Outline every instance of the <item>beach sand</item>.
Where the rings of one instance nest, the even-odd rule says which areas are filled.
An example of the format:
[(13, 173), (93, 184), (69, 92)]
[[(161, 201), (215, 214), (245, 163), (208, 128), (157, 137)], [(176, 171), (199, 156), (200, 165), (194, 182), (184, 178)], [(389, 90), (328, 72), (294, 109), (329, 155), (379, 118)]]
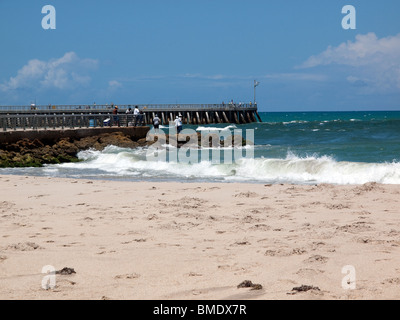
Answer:
[[(375, 184), (336, 186), (323, 184), (313, 186), (218, 183), (179, 183), (108, 181), (1, 175), (0, 180), (1, 192), (0, 209), (0, 299), (194, 299), (198, 300), (233, 299), (400, 299), (400, 186)], [(56, 270), (72, 267), (76, 273), (55, 275), (56, 287), (46, 290), (42, 288), (43, 266), (51, 265)], [(244, 279), (263, 286), (256, 288), (237, 288)], [(309, 287), (303, 291), (295, 289), (303, 285)]]

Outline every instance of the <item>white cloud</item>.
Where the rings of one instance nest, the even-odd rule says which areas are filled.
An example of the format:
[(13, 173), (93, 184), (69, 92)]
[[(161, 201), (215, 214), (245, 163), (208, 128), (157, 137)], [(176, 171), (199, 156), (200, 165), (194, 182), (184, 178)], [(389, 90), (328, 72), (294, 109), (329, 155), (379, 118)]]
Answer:
[(233, 78), (238, 78), (233, 76), (228, 76), (220, 74), (212, 75), (204, 75), (199, 73), (195, 74), (187, 73), (183, 75), (180, 77), (187, 78), (196, 79), (215, 80), (221, 80)]
[(323, 81), (327, 80), (327, 76), (323, 74), (302, 73), (276, 73), (274, 74), (268, 74), (257, 78), (273, 79), (273, 80), (294, 81)]
[(122, 85), (119, 81), (115, 80), (112, 80), (108, 82), (109, 88), (115, 89), (116, 88), (122, 87)]
[(47, 61), (43, 61), (36, 59), (31, 60), (17, 72), (16, 76), (11, 78), (7, 81), (0, 85), (0, 90), (6, 92), (21, 89), (47, 89), (51, 88), (66, 89), (71, 89), (89, 83), (92, 78), (86, 73), (97, 68), (98, 61), (93, 59), (81, 59), (73, 52), (67, 52), (60, 58)]
[(365, 35), (357, 35), (354, 42), (349, 41), (341, 44), (337, 47), (330, 46), (323, 52), (315, 56), (311, 56), (308, 60), (303, 63), (302, 68), (308, 68), (320, 65), (326, 65), (334, 63), (356, 67), (379, 63), (379, 64), (383, 63), (392, 65), (399, 64), (400, 60), (400, 34), (379, 39), (377, 37), (374, 33), (369, 33)]
[(399, 91), (400, 87), (400, 34), (393, 36), (384, 37), (379, 39), (374, 33), (369, 33), (365, 35), (357, 35), (354, 42), (348, 41), (336, 47), (329, 46), (323, 53), (309, 57), (299, 68), (312, 68), (320, 66), (336, 65), (348, 67), (347, 74), (343, 77), (351, 84), (360, 87), (368, 87), (369, 93), (378, 92), (388, 92)]
[(182, 78), (199, 79), (217, 81), (225, 80), (226, 81), (248, 81), (252, 83), (254, 79), (267, 79), (287, 81), (323, 81), (327, 79), (326, 75), (321, 74), (305, 73), (272, 73), (270, 74), (254, 76), (241, 76), (216, 74), (216, 75), (191, 74), (184, 74)]

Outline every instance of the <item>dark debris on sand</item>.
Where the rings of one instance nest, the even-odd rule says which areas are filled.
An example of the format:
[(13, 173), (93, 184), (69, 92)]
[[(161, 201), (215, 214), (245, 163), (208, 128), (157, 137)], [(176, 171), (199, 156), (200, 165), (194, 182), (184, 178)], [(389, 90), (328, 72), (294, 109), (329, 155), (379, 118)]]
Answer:
[(302, 285), (299, 287), (295, 287), (291, 290), (293, 291), (287, 294), (295, 294), (299, 292), (306, 292), (312, 290), (320, 291), (320, 289), (321, 288), (312, 286), (306, 285)]
[(61, 270), (56, 271), (56, 274), (67, 275), (74, 274), (76, 273), (74, 269), (72, 268), (65, 267)]
[(246, 280), (242, 282), (236, 287), (239, 288), (253, 288), (250, 290), (260, 290), (262, 289), (262, 285), (260, 284), (255, 284), (251, 282), (253, 281), (247, 280)]

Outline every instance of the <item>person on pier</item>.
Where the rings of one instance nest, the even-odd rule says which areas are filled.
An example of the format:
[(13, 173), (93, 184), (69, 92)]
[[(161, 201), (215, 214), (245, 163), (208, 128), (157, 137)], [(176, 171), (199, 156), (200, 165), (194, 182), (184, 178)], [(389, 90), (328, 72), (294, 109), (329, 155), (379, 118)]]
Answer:
[(114, 110), (113, 111), (113, 118), (114, 124), (117, 124), (119, 128), (120, 125), (118, 113), (118, 106), (115, 106)]
[(160, 119), (156, 113), (155, 116), (153, 120), (153, 124), (155, 133), (157, 134), (159, 133), (159, 129)]
[(139, 118), (140, 112), (138, 106), (136, 105), (134, 109), (133, 116), (134, 114), (134, 126), (137, 126), (138, 120), (139, 122)]
[(175, 124), (176, 130), (178, 134), (182, 131), (182, 119), (180, 114), (179, 117), (177, 115), (175, 121), (174, 120)]
[(130, 106), (126, 111), (126, 118), (128, 126), (132, 125), (132, 120), (133, 116), (132, 115), (132, 110)]

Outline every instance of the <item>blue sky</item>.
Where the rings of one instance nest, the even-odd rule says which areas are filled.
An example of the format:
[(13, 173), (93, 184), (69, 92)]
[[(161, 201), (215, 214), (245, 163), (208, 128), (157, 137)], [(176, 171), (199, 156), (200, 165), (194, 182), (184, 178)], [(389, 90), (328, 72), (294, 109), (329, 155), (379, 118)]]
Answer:
[[(232, 100), (246, 102), (253, 100), (253, 81), (258, 79), (257, 100), (260, 111), (400, 110), (400, 0), (373, 1), (369, 0), (289, 0), (279, 1), (257, 0), (124, 0), (116, 1), (102, 0), (84, 1), (46, 0), (0, 0), (0, 105), (28, 105), (36, 99), (37, 104), (85, 104), (92, 103), (139, 104), (162, 103), (218, 103)], [(56, 8), (56, 30), (42, 29), (42, 7), (49, 4)], [(356, 10), (356, 30), (342, 29), (342, 8), (346, 5), (353, 5)]]

